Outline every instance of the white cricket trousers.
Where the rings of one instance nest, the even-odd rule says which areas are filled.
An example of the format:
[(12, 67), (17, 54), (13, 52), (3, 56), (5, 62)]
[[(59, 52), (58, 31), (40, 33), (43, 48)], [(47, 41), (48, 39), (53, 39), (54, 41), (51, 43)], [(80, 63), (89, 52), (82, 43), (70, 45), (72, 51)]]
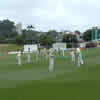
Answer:
[(72, 54), (72, 62), (75, 63), (75, 54)]
[(82, 54), (80, 52), (78, 55), (78, 66), (81, 66), (79, 65), (84, 63), (82, 58)]
[(21, 56), (18, 56), (18, 65), (21, 65), (22, 64), (22, 60)]

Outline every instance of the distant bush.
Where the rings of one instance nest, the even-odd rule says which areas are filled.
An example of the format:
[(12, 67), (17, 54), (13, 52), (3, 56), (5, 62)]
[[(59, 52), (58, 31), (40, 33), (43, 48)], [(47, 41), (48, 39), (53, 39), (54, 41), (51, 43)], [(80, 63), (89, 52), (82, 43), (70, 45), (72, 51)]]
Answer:
[(22, 36), (18, 36), (16, 39), (16, 44), (19, 45), (23, 45), (24, 44), (24, 40)]

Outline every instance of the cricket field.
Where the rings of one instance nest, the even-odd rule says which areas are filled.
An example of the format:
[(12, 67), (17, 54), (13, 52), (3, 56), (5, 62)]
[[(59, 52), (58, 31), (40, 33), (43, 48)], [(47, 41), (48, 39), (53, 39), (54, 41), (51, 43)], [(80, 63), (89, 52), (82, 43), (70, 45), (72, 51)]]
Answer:
[(27, 60), (26, 55), (23, 55), (23, 65), (19, 66), (17, 64), (17, 59), (16, 55), (0, 55), (0, 100), (100, 100), (100, 49), (98, 48), (92, 48), (94, 49), (83, 50), (82, 53), (83, 53), (84, 65), (82, 65), (79, 67), (78, 68), (77, 64), (72, 64), (71, 59), (71, 57), (55, 57), (55, 72), (48, 72), (49, 61), (44, 58), (40, 59), (41, 58), (37, 59), (40, 61), (36, 62), (34, 59), (34, 56), (32, 59), (32, 63), (27, 65), (26, 58)]

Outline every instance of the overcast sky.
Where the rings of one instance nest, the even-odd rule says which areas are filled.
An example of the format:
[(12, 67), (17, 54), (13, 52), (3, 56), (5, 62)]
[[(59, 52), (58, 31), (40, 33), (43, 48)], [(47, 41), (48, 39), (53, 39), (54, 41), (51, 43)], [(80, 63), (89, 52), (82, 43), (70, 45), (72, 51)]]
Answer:
[(71, 30), (71, 31), (75, 30), (79, 29), (77, 30), (83, 31), (87, 28), (91, 28), (93, 26), (100, 26), (100, 0), (0, 0), (0, 20), (8, 18), (9, 19), (16, 22), (17, 23), (21, 22), (23, 24), (23, 28), (24, 27), (31, 24), (37, 28), (35, 29), (42, 30), (46, 31), (50, 29), (55, 29), (59, 31), (64, 30)]

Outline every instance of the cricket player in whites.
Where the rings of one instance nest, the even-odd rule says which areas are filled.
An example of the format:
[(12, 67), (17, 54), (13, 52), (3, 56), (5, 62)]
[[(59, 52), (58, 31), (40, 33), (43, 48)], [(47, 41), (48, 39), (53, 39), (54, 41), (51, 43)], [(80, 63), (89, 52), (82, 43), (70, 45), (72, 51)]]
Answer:
[(73, 47), (72, 50), (70, 54), (72, 58), (72, 63), (75, 64), (75, 52), (73, 51), (75, 51)]
[(17, 53), (18, 61), (18, 65), (22, 65), (22, 54), (21, 50), (18, 50), (18, 55)]
[(30, 64), (31, 62), (31, 57), (30, 52), (30, 48), (28, 48), (27, 59), (27, 63)]
[(54, 51), (52, 47), (49, 51), (49, 72), (54, 72), (54, 60), (53, 51)]
[(84, 64), (82, 57), (82, 54), (80, 48), (76, 48), (76, 52), (78, 63), (79, 68), (80, 66), (80, 64)]

